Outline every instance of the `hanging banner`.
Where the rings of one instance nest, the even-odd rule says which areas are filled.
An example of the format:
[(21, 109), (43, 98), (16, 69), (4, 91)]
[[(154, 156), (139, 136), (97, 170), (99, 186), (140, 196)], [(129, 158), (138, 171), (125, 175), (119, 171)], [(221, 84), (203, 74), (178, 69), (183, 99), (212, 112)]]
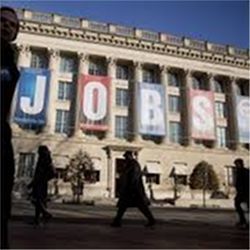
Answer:
[(110, 77), (100, 76), (85, 75), (81, 75), (79, 80), (81, 95), (80, 100), (81, 98), (80, 122), (80, 127), (84, 130), (89, 130), (104, 131), (108, 130), (109, 107), (110, 97), (110, 81), (111, 81)]
[(213, 92), (209, 91), (195, 90), (191, 89), (193, 90), (190, 90), (190, 106), (192, 122), (192, 138), (197, 139), (213, 140), (216, 138), (215, 135), (215, 123), (214, 102), (214, 97)]
[(239, 141), (242, 143), (249, 143), (250, 141), (250, 101), (249, 97), (243, 96), (237, 96), (237, 118), (239, 134)]
[(138, 83), (137, 94), (138, 92), (137, 112), (139, 128), (139, 132), (142, 134), (149, 135), (163, 136), (166, 134), (165, 117), (165, 100), (164, 96), (165, 92), (164, 86), (160, 84), (144, 83)]
[(46, 69), (21, 68), (21, 72), (20, 79), (18, 84), (17, 97), (16, 107), (14, 115), (14, 120), (17, 124), (24, 125), (45, 125), (46, 121), (46, 114), (48, 97), (50, 76), (50, 71)]

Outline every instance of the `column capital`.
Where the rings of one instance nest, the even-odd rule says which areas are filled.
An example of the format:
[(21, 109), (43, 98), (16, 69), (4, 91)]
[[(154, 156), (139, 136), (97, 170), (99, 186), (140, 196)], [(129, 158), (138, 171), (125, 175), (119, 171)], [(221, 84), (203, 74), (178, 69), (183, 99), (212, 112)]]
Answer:
[(80, 61), (84, 61), (82, 62), (87, 61), (89, 60), (89, 54), (83, 53), (84, 52), (79, 52), (77, 54), (79, 62)]
[(167, 73), (168, 69), (169, 68), (165, 65), (159, 65), (160, 72), (163, 73)]
[(50, 48), (48, 48), (49, 55), (53, 58), (59, 58), (60, 52), (58, 49)]
[(106, 57), (107, 63), (111, 66), (115, 65), (117, 62), (117, 58), (111, 57)]
[(16, 44), (17, 50), (21, 53), (29, 53), (30, 51), (30, 46), (25, 44)]
[(183, 68), (182, 70), (183, 74), (185, 77), (188, 77), (193, 76), (191, 75), (195, 72), (194, 71), (188, 68)]
[(133, 61), (133, 63), (136, 68), (137, 69), (141, 70), (143, 65), (143, 63), (138, 61)]

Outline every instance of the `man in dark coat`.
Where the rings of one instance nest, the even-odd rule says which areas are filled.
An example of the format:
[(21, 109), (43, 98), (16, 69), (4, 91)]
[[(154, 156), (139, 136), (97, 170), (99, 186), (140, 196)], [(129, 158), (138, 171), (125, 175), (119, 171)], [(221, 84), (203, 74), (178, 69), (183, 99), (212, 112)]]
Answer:
[(142, 174), (140, 166), (138, 162), (133, 157), (133, 153), (130, 151), (126, 151), (124, 155), (125, 159), (125, 169), (121, 176), (121, 184), (119, 192), (119, 200), (117, 204), (118, 209), (117, 214), (112, 223), (111, 226), (117, 227), (121, 226), (122, 217), (128, 207), (137, 207), (144, 215), (148, 220), (147, 226), (152, 226), (155, 224), (155, 220), (148, 206), (149, 202), (146, 196), (142, 180)]
[(249, 171), (248, 169), (244, 167), (244, 163), (242, 159), (239, 158), (234, 161), (236, 168), (236, 179), (235, 184), (236, 192), (235, 201), (235, 205), (236, 213), (237, 211), (239, 218), (239, 222), (236, 224), (241, 227), (246, 228), (248, 227), (247, 221), (245, 217), (244, 212), (241, 206), (242, 203), (246, 203), (249, 211)]
[(1, 7), (0, 11), (1, 41), (0, 47), (1, 47), (1, 95), (1, 169), (1, 209), (1, 249), (8, 248), (8, 220), (10, 216), (11, 208), (11, 196), (14, 178), (14, 155), (11, 141), (12, 137), (11, 129), (9, 123), (9, 117), (12, 100), (17, 82), (19, 77), (19, 73), (14, 58), (14, 51), (11, 44), (15, 39), (18, 33), (19, 27), (19, 23), (16, 12), (12, 8), (6, 7)]

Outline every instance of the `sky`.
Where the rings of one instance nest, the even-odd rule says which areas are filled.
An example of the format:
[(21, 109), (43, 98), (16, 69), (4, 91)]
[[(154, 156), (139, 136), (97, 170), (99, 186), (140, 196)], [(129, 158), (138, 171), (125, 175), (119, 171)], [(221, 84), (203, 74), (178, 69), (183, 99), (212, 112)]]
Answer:
[(117, 1), (97, 0), (88, 1), (80, 0), (76, 1), (72, 0), (55, 0), (51, 1), (31, 0), (22, 1), (20, 0), (1, 0), (1, 5), (7, 5), (21, 8), (25, 8), (38, 11), (55, 13), (69, 16), (85, 18), (89, 20), (115, 24), (166, 33), (182, 37), (184, 36), (193, 39), (202, 40), (225, 45), (229, 45), (241, 48), (249, 48), (249, 0), (235, 0), (207, 1), (203, 0), (195, 1), (181, 0), (169, 1)]

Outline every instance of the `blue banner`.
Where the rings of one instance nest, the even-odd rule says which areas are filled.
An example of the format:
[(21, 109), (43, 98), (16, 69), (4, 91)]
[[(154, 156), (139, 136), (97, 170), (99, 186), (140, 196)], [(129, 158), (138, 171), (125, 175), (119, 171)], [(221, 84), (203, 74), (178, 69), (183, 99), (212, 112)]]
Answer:
[(237, 116), (239, 135), (239, 141), (242, 143), (249, 143), (250, 141), (250, 101), (249, 97), (243, 96), (237, 96)]
[(165, 111), (165, 90), (164, 86), (160, 84), (144, 83), (139, 83), (137, 91), (138, 95), (137, 109), (138, 117), (139, 131), (141, 134), (150, 135), (163, 136), (166, 134), (165, 117), (166, 112)]
[(49, 70), (45, 69), (21, 68), (21, 74), (18, 87), (16, 107), (14, 116), (14, 120), (17, 124), (24, 125), (45, 125), (46, 121), (46, 115), (48, 95), (49, 90), (50, 72)]

